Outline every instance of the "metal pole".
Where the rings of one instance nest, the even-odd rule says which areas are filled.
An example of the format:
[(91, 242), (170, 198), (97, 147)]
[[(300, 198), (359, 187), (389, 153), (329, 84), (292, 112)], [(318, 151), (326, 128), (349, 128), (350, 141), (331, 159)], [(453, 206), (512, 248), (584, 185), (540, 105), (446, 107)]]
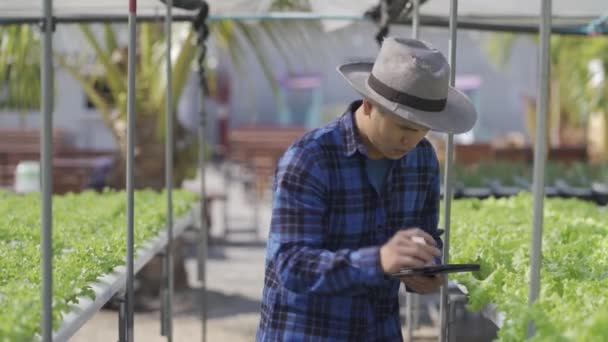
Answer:
[[(529, 306), (532, 306), (539, 296), (540, 288), (540, 278), (542, 243), (542, 239), (544, 200), (544, 178), (546, 155), (546, 134), (547, 120), (546, 120), (548, 105), (550, 68), (550, 49), (552, 0), (542, 0), (541, 9), (539, 66), (538, 94), (539, 100), (537, 108), (536, 142), (534, 151), (533, 190), (534, 201), (533, 202), (533, 227), (530, 260), (531, 267), (530, 272)], [(529, 321), (528, 328), (528, 337), (534, 336), (535, 331), (533, 323)]]
[(127, 311), (127, 342), (134, 342), (134, 239), (134, 164), (135, 122), (135, 78), (136, 56), (136, 16), (137, 0), (129, 0), (129, 19), (128, 23), (129, 29), (128, 56), (128, 104), (127, 150), (126, 173), (127, 197), (127, 281), (126, 285), (127, 291), (126, 295)]
[(413, 299), (414, 295), (410, 292), (406, 292), (406, 316), (405, 318), (407, 326), (407, 335), (406, 340), (407, 342), (411, 342), (413, 337), (413, 324), (412, 326), (413, 318)]
[[(453, 195), (452, 180), (452, 167), (454, 154), (453, 151), (453, 134), (447, 134), (447, 142), (445, 155), (444, 190), (444, 210), (443, 214), (444, 229), (442, 261), (445, 265), (449, 263), (450, 232), (451, 216), (451, 204)], [(450, 81), (450, 86), (455, 86), (456, 64), (457, 24), (458, 0), (450, 0), (450, 24), (449, 59), (451, 68)], [(449, 304), (449, 290), (447, 273), (444, 277), (444, 286), (441, 287), (440, 294), (441, 299), (440, 304), (441, 327), (440, 334), (440, 341), (447, 342), (449, 339)]]
[(53, 151), (52, 136), (53, 94), (53, 66), (52, 43), (53, 26), (52, 9), (52, 0), (44, 0), (44, 20), (41, 27), (44, 33), (41, 77), (42, 97), (41, 149), (42, 177), (41, 181), (42, 193), (41, 220), (42, 224), (41, 241), (42, 294), (42, 322), (41, 331), (43, 342), (52, 342), (52, 184), (52, 155)]
[(205, 139), (206, 117), (204, 107), (204, 99), (207, 93), (207, 87), (204, 62), (207, 50), (206, 42), (209, 32), (207, 25), (207, 21), (209, 10), (208, 4), (202, 0), (202, 5), (193, 23), (194, 28), (197, 30), (198, 40), (200, 51), (197, 61), (198, 65), (199, 83), (201, 91), (201, 106), (198, 137), (199, 139), (199, 147), (200, 191), (200, 241), (198, 257), (199, 272), (198, 273), (201, 286), (201, 323), (202, 327), (201, 336), (203, 342), (207, 341), (207, 304), (206, 281), (207, 242), (208, 230), (206, 216), (207, 209), (206, 208), (207, 199), (206, 186), (206, 148)]
[(126, 309), (125, 296), (124, 291), (120, 291), (122, 292), (118, 295), (119, 307), (118, 336), (118, 342), (126, 342), (126, 332), (125, 323)]
[(200, 212), (201, 220), (199, 258), (199, 278), (201, 285), (201, 311), (202, 333), (202, 341), (206, 342), (206, 335), (207, 329), (206, 325), (207, 321), (207, 303), (206, 280), (207, 243), (208, 244), (207, 238), (208, 230), (206, 216), (206, 187), (205, 183), (206, 179), (205, 174), (206, 163), (205, 150), (206, 148), (205, 137), (206, 117), (203, 109), (201, 109), (200, 125), (199, 130), (199, 158), (201, 177), (201, 195)]
[[(417, 295), (411, 292), (407, 292), (406, 297), (406, 310), (407, 332), (407, 341), (412, 341), (413, 337), (414, 325), (414, 311), (417, 311), (417, 309), (414, 302)], [(419, 9), (420, 5), (419, 0), (413, 0), (412, 27), (412, 39), (419, 39), (419, 31), (420, 21), (419, 19), (420, 13)]]
[(412, 26), (413, 31), (412, 34), (412, 38), (417, 39), (419, 39), (420, 17), (420, 0), (413, 0)]
[(167, 341), (172, 342), (173, 320), (172, 321), (173, 306), (174, 278), (173, 265), (173, 257), (172, 253), (173, 245), (173, 205), (172, 201), (173, 179), (173, 142), (174, 144), (173, 119), (172, 84), (172, 62), (171, 58), (172, 32), (172, 12), (173, 0), (167, 0), (167, 15), (165, 19), (166, 51), (166, 77), (167, 81), (166, 92), (166, 128), (165, 151), (165, 168), (167, 199), (167, 209), (166, 224), (168, 228), (168, 241), (164, 259), (166, 290), (164, 294), (164, 316), (161, 322), (161, 334), (167, 337)]
[[(289, 20), (317, 21), (322, 20), (345, 21), (365, 21), (370, 20), (362, 15), (330, 15), (316, 14), (309, 12), (268, 12), (257, 14), (246, 13), (238, 14), (216, 15), (208, 16), (208, 20), (215, 21), (236, 20), (241, 21), (262, 20), (266, 21)], [(68, 23), (72, 24), (91, 23), (126, 23), (129, 17), (119, 14), (100, 14), (88, 15), (84, 17), (79, 13), (68, 15), (64, 15), (54, 19), (56, 23)], [(34, 24), (40, 22), (41, 16), (29, 16), (7, 17), (4, 13), (0, 13), (0, 26), (20, 24)], [(143, 22), (158, 22), (159, 17), (157, 12), (145, 11), (138, 16), (138, 21)], [(194, 16), (190, 14), (178, 14), (173, 16), (173, 21), (191, 22)], [(580, 35), (586, 34), (586, 31), (576, 32)]]

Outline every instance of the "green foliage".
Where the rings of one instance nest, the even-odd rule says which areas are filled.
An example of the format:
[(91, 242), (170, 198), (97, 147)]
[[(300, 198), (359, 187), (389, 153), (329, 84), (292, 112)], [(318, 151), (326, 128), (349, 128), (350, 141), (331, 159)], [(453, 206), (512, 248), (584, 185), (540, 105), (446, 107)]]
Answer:
[(271, 10), (282, 11), (282, 10), (289, 11), (310, 11), (310, 5), (308, 0), (273, 0), (270, 7)]
[(532, 308), (528, 308), (528, 293), (530, 246), (532, 223), (532, 195), (524, 194), (509, 199), (469, 200), (458, 200), (452, 204), (451, 261), (455, 263), (479, 262), (483, 268), (476, 274), (458, 274), (453, 277), (468, 288), (470, 295), (469, 307), (477, 311), (487, 304), (493, 303), (497, 305), (497, 310), (506, 313), (506, 320), (499, 333), (499, 341), (525, 341), (527, 319), (533, 319), (537, 328), (533, 341), (608, 341), (608, 327), (605, 323), (608, 316), (608, 286), (608, 216), (605, 209), (586, 202), (560, 199), (545, 199), (545, 207), (541, 279), (541, 291), (539, 300)]
[[(90, 284), (119, 265), (123, 265), (126, 252), (126, 194), (122, 192), (106, 192), (102, 194), (86, 192), (54, 197), (53, 202), (53, 320), (55, 330), (60, 325), (62, 315), (70, 311), (71, 305), (76, 304), (79, 296), (94, 297)], [(21, 196), (0, 192), (0, 279), (0, 342), (31, 341), (34, 335), (39, 332), (41, 312), (40, 196), (36, 194)], [(148, 190), (135, 192), (135, 250), (147, 240), (157, 235), (165, 225), (166, 207), (166, 194)], [(186, 213), (195, 199), (195, 194), (180, 191), (173, 191), (174, 215), (180, 216)]]
[(482, 47), (490, 62), (494, 64), (497, 67), (502, 68), (506, 66), (510, 58), (513, 47), (519, 37), (512, 33), (492, 33), (485, 36), (486, 38)]
[[(90, 24), (80, 24), (79, 28), (90, 48), (95, 52), (100, 74), (90, 75), (90, 66), (86, 64), (80, 65), (68, 60), (66, 56), (59, 55), (57, 59), (60, 65), (78, 81), (93, 104), (100, 112), (105, 121), (118, 140), (124, 139), (122, 132), (124, 126), (119, 122), (126, 122), (127, 113), (128, 47), (117, 44), (117, 30), (119, 26), (103, 24), (103, 36), (97, 36)], [(161, 142), (165, 135), (165, 100), (168, 81), (164, 72), (166, 65), (166, 39), (160, 23), (143, 23), (139, 25), (138, 50), (136, 61), (136, 112), (141, 116), (147, 116), (146, 120), (156, 120), (156, 132), (152, 137)], [(173, 27), (175, 46), (172, 61), (172, 109), (174, 113), (191, 71), (191, 67), (197, 53), (195, 33), (189, 25), (177, 24)], [(95, 87), (97, 81), (105, 82), (110, 92), (110, 96), (106, 96), (102, 90)]]
[[(490, 181), (497, 180), (506, 186), (510, 186), (514, 185), (514, 177), (525, 177), (528, 172), (529, 166), (523, 163), (508, 162), (500, 161), (494, 161), (490, 162), (482, 162), (469, 166), (465, 166), (457, 164), (454, 165), (454, 177), (457, 182), (463, 186), (470, 187), (481, 187), (488, 186)], [(443, 173), (443, 168), (441, 172)]]
[[(490, 162), (481, 162), (474, 165), (467, 166), (456, 164), (454, 166), (454, 178), (457, 184), (466, 187), (487, 187), (491, 181), (496, 180), (505, 186), (518, 186), (514, 178), (519, 178), (525, 180), (530, 183), (532, 182), (533, 166), (527, 163), (519, 162), (492, 161)], [(545, 184), (549, 186), (554, 185), (558, 179), (565, 180), (570, 186), (589, 187), (592, 182), (608, 183), (608, 164), (600, 165), (591, 165), (587, 163), (579, 162), (567, 164), (560, 162), (548, 161), (545, 168)]]
[[(550, 55), (552, 67), (551, 77), (553, 89), (551, 93), (559, 96), (560, 115), (567, 125), (578, 126), (586, 122), (590, 113), (594, 111), (608, 112), (608, 82), (595, 89), (590, 87), (590, 77), (588, 69), (588, 62), (594, 59), (599, 59), (604, 66), (604, 70), (608, 71), (608, 37), (604, 36), (589, 37), (585, 36), (567, 36), (553, 35), (551, 39), (551, 50)], [(507, 64), (517, 40), (523, 36), (510, 33), (492, 33), (485, 36), (483, 48), (490, 61), (499, 68), (504, 68)], [(538, 43), (538, 36), (526, 36), (533, 37), (534, 41)]]
[(26, 25), (11, 25), (7, 26), (0, 26), (0, 108), (4, 108), (22, 110), (28, 110), (39, 108), (40, 104), (40, 76), (41, 48), (39, 36), (35, 31), (33, 26)]

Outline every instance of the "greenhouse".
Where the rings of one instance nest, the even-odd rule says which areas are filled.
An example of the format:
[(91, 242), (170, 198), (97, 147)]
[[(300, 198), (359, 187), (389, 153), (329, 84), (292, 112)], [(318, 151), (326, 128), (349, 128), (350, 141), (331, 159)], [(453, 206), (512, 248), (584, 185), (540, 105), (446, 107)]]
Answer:
[[(0, 2), (0, 263), (0, 341), (301, 341), (403, 340), (408, 341), (608, 341), (608, 289), (608, 131), (608, 5), (598, 0), (546, 0), (491, 3), (481, 0), (250, 1), (186, 0), (110, 0), (101, 2), (65, 0)], [(363, 123), (368, 104), (373, 118), (376, 108), (389, 108), (367, 97), (349, 81), (344, 66), (374, 65), (365, 86), (394, 103), (428, 113), (447, 109), (452, 91), (466, 98), (476, 116), (467, 131), (437, 130), (429, 118), (397, 115), (407, 134), (424, 134), (398, 158), (388, 158), (389, 139)], [(378, 82), (382, 55), (394, 41), (429, 44), (447, 63), (445, 99), (438, 110), (433, 86), (412, 96)], [(474, 267), (474, 271), (407, 276), (441, 266), (427, 264), (431, 246), (441, 253), (433, 263)], [(358, 186), (359, 171), (334, 150), (343, 145), (364, 161), (361, 173), (368, 188)], [(415, 253), (395, 273), (386, 252)], [(407, 239), (407, 248), (391, 247), (398, 235), (414, 236), (419, 231), (429, 239)], [(439, 167), (425, 165), (420, 153), (427, 144)], [(354, 134), (329, 143), (327, 138), (341, 129)], [(390, 299), (381, 291), (396, 284)], [(377, 153), (386, 164), (371, 163)], [(316, 155), (304, 154), (323, 143)], [(420, 78), (414, 90), (428, 86)]]

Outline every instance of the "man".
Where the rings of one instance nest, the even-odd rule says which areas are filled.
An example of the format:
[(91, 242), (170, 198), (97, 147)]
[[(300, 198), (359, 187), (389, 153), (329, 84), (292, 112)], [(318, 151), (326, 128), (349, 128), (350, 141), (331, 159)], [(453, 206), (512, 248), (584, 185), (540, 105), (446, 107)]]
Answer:
[[(450, 67), (442, 54), (417, 40), (393, 38), (386, 38), (374, 63), (353, 63), (340, 66), (338, 70), (354, 89), (363, 95), (363, 100), (354, 102), (341, 118), (307, 134), (293, 144), (279, 161), (275, 176), (272, 218), (266, 260), (265, 283), (257, 341), (402, 341), (397, 299), (400, 280), (389, 275), (404, 267), (417, 267), (440, 261), (441, 240), (438, 228), (439, 186), (439, 165), (434, 149), (424, 137), (430, 129), (444, 132), (461, 133), (470, 130), (476, 120), (476, 111), (466, 96), (449, 86)], [(442, 277), (413, 276), (401, 278), (408, 290), (420, 293), (435, 292), (442, 284)]]

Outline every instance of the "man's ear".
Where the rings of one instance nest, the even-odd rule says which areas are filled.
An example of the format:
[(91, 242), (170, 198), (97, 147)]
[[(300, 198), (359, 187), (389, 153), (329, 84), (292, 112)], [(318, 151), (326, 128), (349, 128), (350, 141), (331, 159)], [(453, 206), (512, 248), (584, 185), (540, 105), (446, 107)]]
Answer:
[(369, 116), (371, 115), (371, 112), (373, 107), (372, 103), (368, 100), (364, 98), (362, 103), (363, 111), (364, 115)]

